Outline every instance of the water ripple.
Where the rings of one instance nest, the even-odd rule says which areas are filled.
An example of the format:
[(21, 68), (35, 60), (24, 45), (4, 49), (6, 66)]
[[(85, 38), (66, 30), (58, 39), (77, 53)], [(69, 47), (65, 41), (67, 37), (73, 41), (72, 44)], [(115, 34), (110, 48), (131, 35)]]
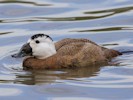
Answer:
[[(15, 59), (10, 56), (18, 51), (22, 44), (26, 42), (31, 35), (38, 33), (45, 33), (51, 36), (55, 42), (64, 38), (86, 38), (91, 40), (103, 46), (120, 51), (128, 51), (133, 50), (133, 34), (132, 36), (133, 28), (133, 0), (81, 0), (29, 0), (1, 0), (0, 3), (0, 90), (0, 99), (5, 100), (9, 99), (18, 100), (21, 96), (24, 99), (36, 99), (57, 100), (61, 99), (65, 100), (70, 99), (79, 99), (79, 98), (87, 100), (132, 100), (133, 96), (133, 63), (132, 65), (133, 53), (131, 52), (125, 53), (121, 56), (115, 58), (107, 65), (90, 66), (83, 68), (66, 69), (48, 70), (39, 70), (27, 71), (23, 70), (22, 63), (23, 59)], [(2, 93), (3, 90), (6, 93)]]
[(6, 1), (0, 1), (1, 4), (21, 4), (28, 5), (28, 4), (36, 6), (52, 6), (52, 4), (41, 4), (40, 2), (40, 4), (36, 2), (28, 1), (12, 1), (8, 0)]

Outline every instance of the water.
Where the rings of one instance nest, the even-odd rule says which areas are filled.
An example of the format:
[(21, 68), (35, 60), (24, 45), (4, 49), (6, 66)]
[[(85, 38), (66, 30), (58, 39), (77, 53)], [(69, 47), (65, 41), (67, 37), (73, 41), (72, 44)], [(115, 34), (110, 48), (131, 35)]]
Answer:
[(133, 53), (127, 53), (121, 56), (115, 58), (111, 61), (117, 65), (115, 66), (90, 66), (83, 68), (67, 69), (55, 70), (33, 71), (24, 71), (21, 64), (23, 59), (14, 59), (9, 55), (16, 53), (20, 47), (24, 44), (31, 35), (38, 33), (44, 33), (48, 34), (56, 41), (69, 37), (74, 38), (85, 38), (90, 39), (101, 45), (103, 45), (108, 48), (112, 48), (120, 51), (127, 50), (133, 50), (133, 12), (133, 0), (0, 0), (0, 100), (61, 100), (133, 100), (133, 65), (132, 61), (133, 57)]

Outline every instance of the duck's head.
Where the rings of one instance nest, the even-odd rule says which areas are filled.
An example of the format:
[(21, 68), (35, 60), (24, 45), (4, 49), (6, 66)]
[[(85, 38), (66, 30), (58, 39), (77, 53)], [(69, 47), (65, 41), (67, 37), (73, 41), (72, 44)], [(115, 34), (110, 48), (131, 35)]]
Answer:
[(34, 35), (28, 40), (26, 44), (24, 44), (18, 53), (11, 56), (16, 58), (18, 57), (33, 56), (39, 59), (44, 59), (53, 55), (56, 54), (56, 51), (54, 43), (52, 39), (49, 35), (43, 34), (36, 34)]

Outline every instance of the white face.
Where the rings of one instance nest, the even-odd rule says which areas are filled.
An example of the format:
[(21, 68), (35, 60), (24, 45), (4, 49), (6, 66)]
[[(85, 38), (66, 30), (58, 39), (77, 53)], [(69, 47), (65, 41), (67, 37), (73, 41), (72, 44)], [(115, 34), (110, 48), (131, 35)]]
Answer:
[(53, 55), (57, 53), (56, 52), (55, 46), (52, 40), (50, 40), (52, 39), (48, 37), (44, 35), (45, 36), (39, 36), (35, 38), (31, 39), (28, 40), (28, 44), (29, 42), (31, 49), (32, 47), (32, 55), (40, 59), (43, 59)]

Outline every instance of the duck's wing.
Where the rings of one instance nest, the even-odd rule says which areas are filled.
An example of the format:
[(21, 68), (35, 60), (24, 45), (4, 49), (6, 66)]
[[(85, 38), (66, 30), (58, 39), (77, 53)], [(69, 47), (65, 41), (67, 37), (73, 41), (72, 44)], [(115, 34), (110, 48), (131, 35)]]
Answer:
[[(103, 53), (104, 51), (104, 56), (108, 59), (112, 59), (110, 58), (115, 57), (119, 55), (123, 55), (121, 53), (115, 50), (110, 49), (103, 47), (102, 47), (98, 45), (94, 42), (90, 40), (86, 39), (76, 39), (66, 38), (68, 39), (64, 39), (55, 43), (55, 45), (57, 52), (59, 52), (61, 54), (65, 54), (69, 55), (69, 52), (71, 55), (71, 53), (75, 54), (76, 53), (80, 51), (78, 50), (81, 50), (86, 43), (90, 43), (91, 45), (90, 49), (91, 47), (92, 49), (96, 47), (100, 49), (102, 49)], [(73, 51), (74, 50), (76, 51)]]
[[(66, 60), (64, 60), (61, 62), (65, 61), (64, 62), (68, 60), (72, 63), (73, 62), (80, 63), (80, 66), (84, 65), (88, 65), (88, 63), (92, 63), (100, 61), (104, 61), (107, 60), (101, 47), (94, 43), (95, 42), (90, 42), (89, 40), (85, 39), (66, 39), (68, 40), (63, 40), (63, 41), (60, 47), (57, 51), (57, 52), (56, 56), (61, 57), (62, 57), (61, 60), (62, 60), (64, 56)], [(62, 45), (63, 44), (64, 42), (64, 45)], [(73, 42), (70, 42), (71, 41)]]
[[(57, 51), (57, 54), (61, 56), (67, 55), (68, 57), (68, 55), (73, 57), (74, 55), (78, 53), (79, 54), (82, 52), (84, 51), (81, 51), (85, 49), (86, 46), (87, 45), (91, 45), (90, 48), (93, 48), (97, 47), (101, 49), (101, 47), (95, 43), (87, 39), (76, 39), (66, 38), (68, 39), (64, 39), (55, 43), (55, 47)], [(88, 48), (86, 48), (86, 49), (90, 49)]]
[(84, 48), (86, 44), (85, 42), (74, 42), (76, 43), (73, 42), (65, 45), (62, 45), (57, 51), (57, 55), (62, 56), (72, 56), (72, 57), (77, 54), (81, 52)]
[(89, 43), (99, 46), (97, 44), (90, 40), (86, 39), (81, 39), (83, 38), (79, 39), (75, 39), (67, 38), (65, 39), (64, 39), (55, 43), (55, 47), (57, 51), (62, 47), (69, 44), (74, 43)]

